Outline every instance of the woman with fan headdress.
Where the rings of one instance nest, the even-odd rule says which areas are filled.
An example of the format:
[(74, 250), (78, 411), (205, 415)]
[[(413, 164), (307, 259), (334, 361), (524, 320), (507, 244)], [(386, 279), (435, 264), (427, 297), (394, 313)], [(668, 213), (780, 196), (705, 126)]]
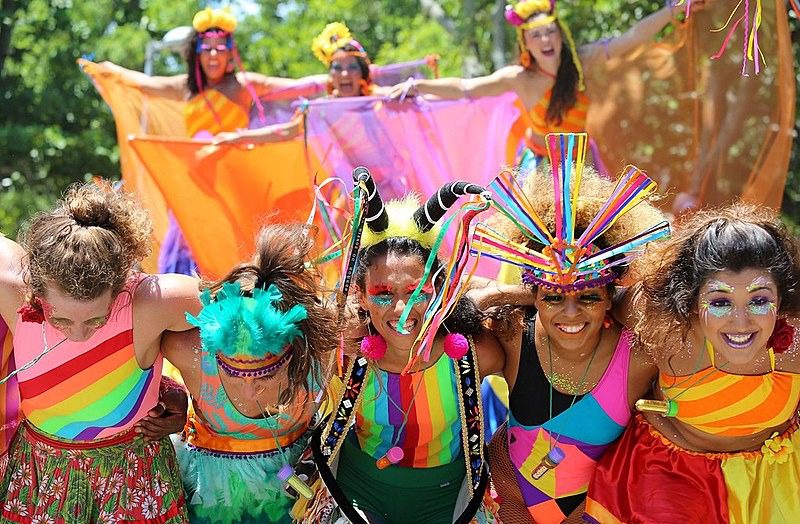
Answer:
[[(384, 205), (368, 172), (361, 167), (354, 172), (355, 184), (368, 195), (360, 247), (356, 245), (353, 272), (359, 316), (366, 331), (356, 355), (344, 364), (344, 391), (327, 423), (312, 438), (312, 448), (323, 485), (311, 507), (306, 510), (303, 522), (399, 523), (404, 522), (448, 523), (493, 522), (493, 508), (483, 504), (488, 478), (484, 457), (479, 383), (482, 376), (502, 370), (503, 356), (499, 344), (483, 330), (481, 314), (469, 300), (461, 297), (463, 272), (468, 251), (465, 243), (457, 244), (447, 268), (437, 256), (443, 236), (437, 224), (460, 196), (482, 194), (484, 188), (464, 182), (448, 183), (421, 206), (413, 195)], [(461, 218), (464, 226), (487, 204), (469, 204), (450, 220)]]
[(489, 454), (493, 483), (501, 500), (500, 517), (504, 523), (559, 523), (571, 516), (579, 519), (594, 466), (606, 448), (621, 435), (630, 418), (634, 404), (648, 388), (656, 369), (643, 353), (632, 350), (633, 334), (610, 316), (615, 286), (624, 277), (630, 260), (644, 244), (669, 234), (669, 226), (661, 214), (645, 199), (655, 191), (655, 183), (635, 167), (629, 166), (615, 184), (584, 165), (587, 138), (585, 134), (547, 135), (553, 175), (535, 169), (521, 188), (510, 172), (503, 173), (489, 185), (499, 216), (476, 229), (473, 249), (484, 256), (508, 262), (522, 268), (522, 281), (532, 293), (532, 308), (502, 307), (493, 314), (492, 326), (502, 344), (506, 356), (503, 374), (510, 390), (508, 422), (492, 437)]

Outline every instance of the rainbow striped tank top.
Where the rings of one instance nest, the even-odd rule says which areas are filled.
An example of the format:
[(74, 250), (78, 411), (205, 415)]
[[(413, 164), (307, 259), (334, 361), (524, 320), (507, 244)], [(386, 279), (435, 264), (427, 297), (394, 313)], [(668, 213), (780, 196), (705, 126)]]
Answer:
[[(158, 402), (162, 365), (161, 354), (150, 369), (142, 370), (137, 363), (133, 345), (133, 315), (132, 298), (141, 276), (130, 280), (114, 301), (108, 322), (84, 342), (66, 341), (43, 357), (34, 365), (18, 374), (22, 412), (29, 422), (42, 432), (62, 438), (81, 441), (105, 438), (128, 430)], [(52, 347), (65, 337), (48, 323), (23, 322), (18, 316), (14, 336), (16, 365), (21, 367), (35, 358), (43, 351), (45, 342)]]
[(305, 394), (299, 393), (285, 411), (267, 418), (251, 418), (244, 415), (237, 410), (228, 395), (221, 381), (215, 356), (212, 352), (202, 350), (202, 383), (199, 395), (193, 399), (193, 408), (183, 435), (187, 444), (202, 451), (228, 455), (250, 455), (271, 452), (281, 447), (289, 446), (300, 438), (308, 429), (316, 408), (312, 398), (316, 390), (310, 377), (310, 393)]
[[(590, 101), (587, 95), (582, 91), (578, 91), (575, 105), (568, 110), (563, 116), (561, 123), (557, 125), (546, 121), (546, 115), (552, 95), (552, 90), (548, 90), (545, 94), (530, 111), (528, 114), (530, 118), (528, 133), (544, 137), (549, 133), (568, 133), (585, 132), (587, 116)], [(534, 153), (540, 156), (547, 156), (546, 148), (528, 139), (529, 145)]]
[[(452, 360), (443, 354), (433, 366), (418, 372), (405, 375), (389, 372), (371, 367), (365, 380), (356, 414), (356, 433), (361, 450), (378, 460), (394, 445), (403, 449), (404, 457), (398, 464), (405, 467), (426, 468), (450, 464), (462, 454), (461, 423), (455, 366)], [(402, 428), (405, 417), (407, 423)]]
[(200, 132), (204, 131), (213, 135), (225, 131), (232, 131), (242, 128), (247, 128), (249, 121), (249, 115), (237, 104), (220, 92), (214, 89), (207, 89), (201, 94), (195, 96), (187, 102), (184, 108), (184, 117), (188, 136), (193, 137)]
[[(13, 377), (0, 385), (0, 456), (7, 450), (19, 424), (19, 394), (17, 378)], [(0, 378), (6, 377), (15, 370), (14, 364), (11, 332), (4, 320), (0, 317)]]

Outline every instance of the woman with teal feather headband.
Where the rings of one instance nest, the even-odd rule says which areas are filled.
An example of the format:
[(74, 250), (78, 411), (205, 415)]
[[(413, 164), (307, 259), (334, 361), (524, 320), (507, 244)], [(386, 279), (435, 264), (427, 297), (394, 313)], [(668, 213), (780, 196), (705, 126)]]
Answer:
[[(297, 493), (287, 491), (285, 484), (307, 443), (307, 433), (316, 410), (315, 397), (320, 389), (323, 354), (331, 348), (330, 341), (336, 338), (334, 318), (318, 299), (318, 274), (308, 262), (312, 241), (305, 225), (270, 225), (261, 231), (254, 260), (233, 269), (226, 278), (204, 290), (200, 297), (204, 307), (197, 316), (187, 315), (187, 320), (199, 329), (167, 336), (162, 346), (164, 353), (181, 372), (192, 397), (192, 409), (184, 433), (175, 442), (192, 522), (292, 522), (290, 511)], [(302, 491), (296, 476), (290, 481)]]

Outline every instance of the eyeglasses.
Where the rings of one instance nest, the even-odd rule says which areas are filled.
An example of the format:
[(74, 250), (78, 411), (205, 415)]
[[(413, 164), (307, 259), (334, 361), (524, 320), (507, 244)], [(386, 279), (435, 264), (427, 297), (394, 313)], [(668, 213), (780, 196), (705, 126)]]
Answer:
[(227, 44), (220, 44), (212, 46), (205, 44), (200, 44), (199, 49), (200, 53), (210, 53), (212, 49), (220, 53), (224, 52), (228, 50)]
[(559, 33), (559, 28), (554, 22), (545, 26), (539, 27), (535, 29), (530, 29), (526, 31), (526, 35), (533, 39), (537, 39), (536, 40), (544, 38), (545, 36), (549, 38), (554, 36), (555, 34)]
[(330, 67), (330, 73), (340, 74), (346, 69), (350, 74), (359, 73), (361, 72), (361, 66), (356, 62), (350, 62), (345, 69), (341, 64), (333, 62)]

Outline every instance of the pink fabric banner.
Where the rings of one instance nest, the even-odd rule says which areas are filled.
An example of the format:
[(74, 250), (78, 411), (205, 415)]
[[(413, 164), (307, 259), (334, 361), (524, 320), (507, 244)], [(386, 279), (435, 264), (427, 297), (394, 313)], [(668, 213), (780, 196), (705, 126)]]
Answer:
[(417, 191), (427, 198), (446, 182), (461, 179), (486, 185), (506, 163), (506, 144), (512, 125), (519, 116), (514, 93), (498, 97), (450, 101), (440, 100), (430, 101), (419, 98), (413, 101), (393, 102), (374, 97), (316, 100), (309, 102), (308, 131), (310, 144), (319, 159), (323, 161), (327, 172), (351, 183), (351, 171), (360, 164), (369, 168), (385, 199), (401, 196), (410, 191)]

